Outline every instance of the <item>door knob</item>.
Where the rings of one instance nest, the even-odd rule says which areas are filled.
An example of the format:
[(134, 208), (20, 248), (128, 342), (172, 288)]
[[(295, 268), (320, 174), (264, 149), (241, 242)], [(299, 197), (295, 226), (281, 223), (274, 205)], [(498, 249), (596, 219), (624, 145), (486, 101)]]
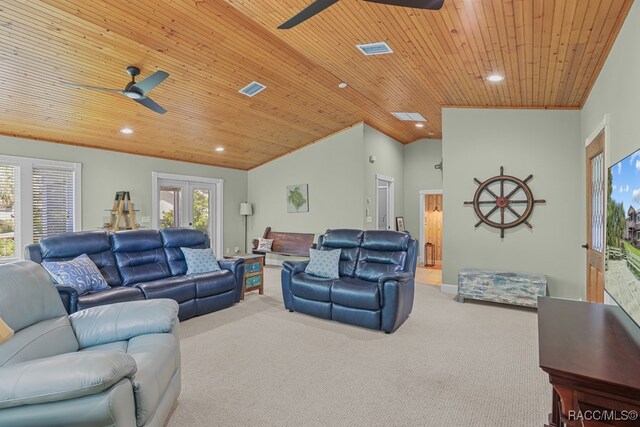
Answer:
[(586, 244), (580, 246), (585, 249), (589, 249), (589, 244), (588, 243)]

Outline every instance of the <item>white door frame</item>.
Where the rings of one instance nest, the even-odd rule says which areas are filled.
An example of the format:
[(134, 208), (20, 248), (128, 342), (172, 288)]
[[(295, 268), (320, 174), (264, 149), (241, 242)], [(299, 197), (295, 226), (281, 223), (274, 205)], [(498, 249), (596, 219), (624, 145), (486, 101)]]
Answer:
[(215, 224), (213, 224), (215, 232), (215, 240), (210, 243), (217, 256), (221, 256), (223, 253), (223, 189), (224, 179), (173, 174), (157, 172), (152, 172), (152, 226), (155, 230), (159, 228), (159, 216), (158, 214), (159, 192), (158, 180), (165, 180), (185, 181), (215, 185)]
[(388, 206), (387, 219), (387, 223), (391, 230), (395, 230), (395, 178), (379, 174), (375, 174), (375, 179), (376, 208), (376, 222), (375, 229), (378, 229), (379, 210), (378, 199), (378, 181), (381, 180), (385, 181), (389, 183), (388, 200), (387, 199)]
[(430, 190), (419, 190), (419, 208), (420, 210), (418, 218), (420, 219), (419, 224), (419, 232), (418, 243), (423, 242), (419, 246), (419, 250), (418, 263), (424, 264), (425, 259), (424, 248), (424, 244), (423, 240), (425, 235), (425, 223), (424, 218), (425, 208), (426, 202), (425, 204), (426, 195), (443, 194), (443, 189), (432, 189)]

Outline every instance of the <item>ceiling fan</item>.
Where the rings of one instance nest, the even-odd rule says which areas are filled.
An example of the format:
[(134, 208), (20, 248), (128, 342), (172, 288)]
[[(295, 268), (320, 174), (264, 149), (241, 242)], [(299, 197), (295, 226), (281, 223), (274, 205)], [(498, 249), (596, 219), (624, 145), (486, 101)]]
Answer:
[[(340, 0), (316, 0), (296, 15), (278, 27), (278, 29), (289, 29), (301, 23), (326, 9), (339, 1)], [(434, 10), (438, 10), (442, 8), (444, 0), (365, 0), (365, 1), (387, 5), (420, 9)]]
[(136, 76), (140, 75), (140, 69), (134, 66), (130, 66), (125, 69), (131, 77), (131, 81), (127, 84), (123, 90), (113, 89), (75, 84), (71, 83), (65, 83), (65, 84), (82, 89), (111, 93), (118, 93), (124, 95), (129, 98), (159, 114), (165, 114), (166, 110), (146, 95), (146, 94), (163, 82), (169, 76), (166, 72), (159, 70), (139, 82), (135, 81)]

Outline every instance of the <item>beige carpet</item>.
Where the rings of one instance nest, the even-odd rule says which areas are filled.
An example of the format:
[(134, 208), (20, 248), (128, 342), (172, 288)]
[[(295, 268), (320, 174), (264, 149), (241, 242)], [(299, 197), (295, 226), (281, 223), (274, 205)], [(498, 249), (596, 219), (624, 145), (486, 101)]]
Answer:
[(265, 296), (250, 292), (244, 301), (234, 307), (184, 322), (180, 329), (183, 372), (182, 394), (169, 426), (431, 426), (540, 426), (545, 422), (551, 399), (551, 389), (542, 371), (538, 368), (536, 311), (478, 303), (457, 303), (433, 286), (417, 285), (413, 314), (396, 333), (391, 335), (285, 311), (281, 301), (279, 269), (267, 268)]

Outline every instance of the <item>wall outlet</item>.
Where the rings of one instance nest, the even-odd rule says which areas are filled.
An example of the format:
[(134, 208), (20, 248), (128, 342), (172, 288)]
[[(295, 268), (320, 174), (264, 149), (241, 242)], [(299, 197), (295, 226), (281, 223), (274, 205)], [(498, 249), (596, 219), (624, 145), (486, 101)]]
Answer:
[(229, 254), (230, 252), (230, 248), (226, 248), (226, 254)]
[(234, 249), (234, 253), (236, 253), (236, 254), (240, 252), (239, 247), (235, 247)]
[(149, 216), (141, 216), (140, 218), (140, 222), (143, 223), (150, 223), (151, 221), (151, 217)]
[(366, 216), (366, 222), (368, 223), (372, 223), (372, 217), (368, 216), (367, 218)]

